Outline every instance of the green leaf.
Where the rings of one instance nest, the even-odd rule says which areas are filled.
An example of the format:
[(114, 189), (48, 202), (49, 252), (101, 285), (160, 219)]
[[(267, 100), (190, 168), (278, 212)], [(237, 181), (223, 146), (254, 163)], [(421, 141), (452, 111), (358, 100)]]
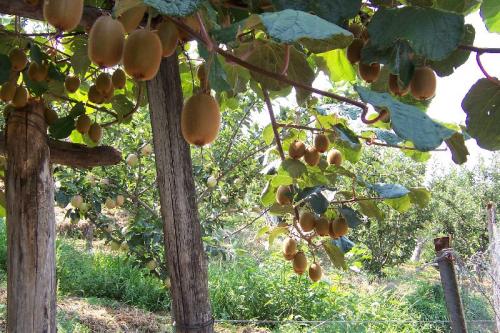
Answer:
[(140, 5), (144, 4), (142, 0), (118, 0), (120, 1), (115, 1), (115, 3), (112, 11), (113, 15), (114, 18), (118, 17), (124, 13), (125, 12), (139, 5)]
[(466, 121), (467, 133), (476, 139), (478, 145), (482, 148), (490, 150), (500, 150), (500, 86), (485, 78), (477, 81), (471, 88), (465, 97), (462, 102), (462, 107), (467, 115)]
[(331, 240), (327, 240), (322, 243), (323, 246), (325, 250), (333, 265), (337, 268), (341, 268), (345, 270), (347, 270), (347, 265), (345, 261), (344, 254)]
[(345, 218), (347, 223), (350, 228), (354, 228), (362, 224), (363, 223), (361, 219), (360, 218), (359, 213), (351, 208), (346, 206), (343, 206), (339, 208), (340, 214)]
[(269, 236), (269, 246), (272, 246), (276, 237), (282, 234), (284, 234), (288, 232), (288, 228), (286, 227), (277, 227), (270, 231)]
[(361, 7), (361, 0), (330, 0), (326, 1), (322, 0), (272, 0), (273, 4), (277, 10), (292, 9), (303, 11), (316, 15), (332, 23), (338, 24), (342, 24), (344, 20), (352, 18), (357, 15)]
[(480, 4), (482, 0), (435, 0), (434, 8), (435, 8), (458, 13), (461, 14), (467, 14), (471, 12), (476, 9)]
[(198, 0), (144, 0), (145, 4), (154, 8), (159, 11), (163, 15), (181, 17), (188, 16), (194, 13), (202, 3), (204, 1)]
[(391, 199), (385, 199), (384, 202), (385, 203), (396, 210), (401, 213), (408, 211), (411, 207), (411, 202), (408, 194), (399, 198)]
[(307, 166), (306, 168), (305, 164), (298, 160), (288, 158), (282, 162), (280, 169), (284, 171), (287, 175), (293, 178), (298, 178), (304, 173), (307, 171)]
[(259, 229), (257, 233), (256, 234), (255, 238), (259, 238), (261, 237), (270, 230), (270, 226), (266, 225)]
[(450, 138), (446, 139), (445, 142), (452, 154), (452, 160), (457, 164), (462, 164), (466, 162), (469, 154), (468, 150), (466, 146), (463, 134), (457, 132), (457, 133), (453, 134)]
[(37, 82), (33, 81), (29, 78), (28, 71), (28, 65), (27, 67), (23, 73), (23, 79), (26, 85), (26, 87), (33, 96), (40, 96), (44, 94), (48, 89), (48, 82), (46, 81)]
[(277, 174), (271, 179), (271, 183), (273, 187), (277, 187), (281, 185), (292, 185), (293, 183), (293, 178), (288, 175), (278, 174)]
[(88, 54), (87, 39), (80, 37), (74, 37), (71, 44), (71, 49), (73, 53), (70, 58), (71, 64), (73, 68), (74, 73), (81, 76), (85, 75), (90, 65), (90, 60)]
[(346, 81), (351, 82), (356, 80), (356, 73), (353, 67), (346, 57), (346, 52), (343, 48), (338, 50), (333, 50), (328, 52), (317, 54), (315, 58), (319, 68), (328, 75), (331, 81), (334, 82)]
[(427, 114), (423, 112), (417, 107), (400, 102), (395, 99), (388, 93), (380, 93), (374, 92), (360, 86), (356, 86), (355, 88), (364, 102), (369, 103), (378, 108), (384, 108), (389, 111), (391, 119), (391, 124), (395, 133), (403, 139), (412, 141), (417, 149), (421, 151), (429, 151), (436, 148), (446, 139), (452, 136), (456, 132), (432, 120)]
[(42, 62), (46, 57), (37, 44), (33, 43), (31, 43), (30, 46), (30, 59), (38, 64), (42, 64)]
[[(451, 75), (454, 71), (454, 70), (462, 65), (466, 62), (470, 55), (470, 51), (459, 49), (457, 49), (444, 59), (437, 61), (430, 61), (429, 64), (440, 77)], [(474, 41), (475, 37), (475, 30), (473, 26), (467, 23), (464, 28), (464, 33), (461, 40), (461, 45), (472, 45)]]
[(404, 196), (410, 192), (407, 188), (401, 185), (397, 184), (393, 184), (375, 183), (377, 184), (369, 185), (368, 187), (375, 191), (380, 197), (388, 199), (399, 198)]
[(338, 135), (335, 141), (331, 140), (331, 142), (335, 142), (335, 147), (341, 152), (343, 157), (347, 160), (354, 163), (360, 160), (362, 146), (360, 141), (356, 134), (349, 128), (342, 124), (338, 124), (333, 127), (336, 131)]
[(0, 54), (0, 84), (2, 84), (8, 81), (10, 77), (11, 69), (11, 64), (10, 60), (8, 56), (4, 54)]
[(279, 205), (278, 203), (274, 203), (270, 208), (269, 210), (269, 214), (277, 216), (283, 216), (289, 214), (293, 214), (294, 212), (293, 206), (291, 205)]
[[(203, 44), (199, 44), (198, 49), (201, 57), (205, 59), (207, 64), (210, 64), (209, 69), (208, 77), (211, 88), (218, 92), (227, 91), (231, 90), (231, 86), (229, 84), (227, 79), (227, 75), (224, 69), (218, 56), (214, 53), (210, 54)], [(208, 69), (208, 65), (206, 68)]]
[(81, 115), (85, 114), (85, 107), (83, 103), (79, 102), (80, 103), (76, 103), (68, 115), (74, 119)]
[(329, 202), (328, 201), (320, 191), (319, 191), (309, 195), (307, 199), (306, 199), (315, 213), (320, 215), (325, 213), (328, 208), (329, 204)]
[(480, 9), (480, 14), (488, 30), (492, 32), (500, 33), (500, 2), (497, 0), (483, 0)]
[(384, 213), (379, 208), (376, 204), (376, 200), (361, 200), (357, 202), (359, 204), (360, 208), (362, 214), (368, 217), (376, 218), (379, 221), (384, 219)]
[(134, 107), (134, 104), (123, 94), (119, 94), (112, 97), (111, 102), (113, 110), (118, 114), (120, 120), (124, 117), (124, 116), (132, 111)]
[(457, 48), (463, 33), (464, 25), (464, 16), (453, 13), (441, 11), (436, 9), (415, 7), (402, 7), (404, 8), (383, 9), (379, 9), (372, 18), (368, 28), (371, 43), (375, 48), (383, 50), (392, 47), (393, 44), (399, 40), (406, 40), (416, 53), (432, 60), (438, 60), (443, 59)]
[(431, 195), (430, 191), (425, 188), (421, 187), (413, 187), (415, 188), (410, 188), (410, 190), (409, 197), (412, 204), (416, 204), (420, 208), (425, 208), (425, 206), (427, 206), (430, 201), (431, 197)]
[(264, 129), (262, 133), (264, 141), (267, 144), (265, 145), (270, 145), (274, 140), (274, 133), (273, 129), (272, 124), (268, 124)]
[(74, 118), (70, 116), (66, 116), (66, 117), (59, 118), (56, 122), (49, 127), (49, 133), (53, 138), (58, 139), (63, 139), (69, 137), (72, 132), (75, 128), (75, 123)]
[(291, 44), (299, 42), (312, 52), (317, 53), (325, 52), (330, 50), (346, 48), (352, 41), (353, 35), (348, 31), (317, 16), (301, 11), (287, 9), (282, 11), (266, 13), (250, 17), (246, 22), (246, 26), (250, 29), (259, 27), (262, 24), (269, 36), (280, 43)]
[(269, 181), (264, 188), (260, 196), (261, 200), (263, 206), (267, 207), (275, 203), (276, 201), (275, 196), (275, 192), (274, 187), (271, 186), (271, 182)]

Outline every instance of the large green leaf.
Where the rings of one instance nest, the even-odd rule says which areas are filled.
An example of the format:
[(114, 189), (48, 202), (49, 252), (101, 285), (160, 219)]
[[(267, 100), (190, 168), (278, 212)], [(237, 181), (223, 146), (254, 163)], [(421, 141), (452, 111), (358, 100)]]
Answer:
[(375, 218), (380, 221), (384, 219), (384, 214), (382, 210), (380, 210), (376, 203), (376, 200), (362, 200), (357, 202), (359, 204), (360, 208), (362, 214), (366, 216)]
[(397, 211), (402, 213), (408, 211), (411, 207), (411, 201), (409, 195), (406, 195), (399, 198), (389, 199), (385, 199), (384, 202), (385, 203)]
[(361, 6), (361, 0), (327, 0), (329, 1), (321, 0), (272, 0), (273, 3), (277, 10), (292, 9), (299, 10), (310, 13), (336, 24), (341, 24), (346, 19), (352, 18), (358, 14)]
[(391, 184), (377, 183), (375, 184), (369, 186), (369, 187), (376, 192), (382, 198), (390, 199), (399, 198), (404, 196), (410, 192), (407, 188), (401, 185), (397, 184)]
[(56, 139), (63, 139), (68, 137), (75, 128), (75, 122), (74, 118), (70, 116), (65, 116), (67, 117), (62, 117), (60, 118), (53, 124), (49, 127), (49, 132), (52, 137)]
[[(227, 79), (227, 75), (223, 67), (219, 58), (216, 54), (210, 54), (206, 48), (201, 44), (199, 44), (198, 49), (201, 57), (203, 57), (206, 61), (206, 67), (208, 71), (209, 69), (208, 77), (211, 88), (218, 92), (227, 91), (231, 90), (231, 86), (229, 84)], [(207, 65), (210, 64), (210, 66)]]
[(452, 153), (452, 160), (457, 164), (462, 164), (466, 162), (469, 154), (468, 150), (466, 146), (463, 134), (457, 132), (449, 138), (444, 141)]
[(347, 269), (347, 265), (345, 261), (344, 254), (331, 240), (327, 240), (322, 243), (325, 250), (332, 263), (335, 267), (344, 269), (345, 270)]
[(384, 50), (390, 47), (399, 40), (404, 40), (408, 41), (412, 49), (418, 54), (432, 60), (438, 60), (443, 59), (456, 49), (462, 36), (464, 27), (464, 16), (453, 13), (441, 11), (436, 9), (415, 7), (402, 7), (404, 8), (381, 9), (376, 12), (368, 26), (371, 44), (378, 49)]
[(307, 166), (306, 168), (305, 164), (298, 160), (288, 158), (288, 159), (284, 160), (281, 165), (280, 168), (279, 173), (283, 173), (293, 178), (297, 178), (307, 171)]
[(377, 93), (360, 86), (355, 88), (364, 102), (369, 103), (378, 108), (384, 108), (389, 111), (391, 119), (391, 124), (395, 133), (403, 139), (412, 141), (417, 149), (423, 151), (429, 151), (438, 147), (446, 139), (452, 136), (456, 132), (434, 121), (424, 112), (417, 107), (400, 102), (395, 99), (388, 93)]
[[(455, 69), (459, 67), (465, 63), (469, 57), (470, 51), (459, 49), (457, 49), (444, 59), (437, 61), (430, 61), (429, 64), (440, 77), (451, 75)], [(473, 26), (469, 24), (466, 24), (464, 29), (464, 33), (461, 40), (461, 44), (466, 45), (472, 45), (474, 41), (475, 35), (475, 30)]]
[(111, 99), (111, 103), (114, 111), (118, 114), (120, 121), (124, 116), (132, 111), (134, 107), (134, 104), (123, 94), (117, 94)]
[(10, 76), (11, 70), (11, 64), (10, 60), (8, 56), (4, 54), (0, 54), (0, 84), (2, 84), (8, 81)]
[(410, 190), (409, 197), (412, 204), (416, 204), (420, 208), (424, 208), (429, 202), (431, 198), (431, 194), (430, 191), (425, 188), (421, 187), (417, 187), (413, 188), (410, 188)]
[(262, 205), (266, 207), (270, 206), (274, 203), (276, 202), (275, 195), (275, 188), (272, 186), (270, 180), (266, 185), (262, 191), (260, 198), (261, 198)]
[(469, 13), (475, 9), (481, 4), (481, 0), (435, 0), (434, 8), (435, 8), (458, 13), (465, 14)]
[(276, 12), (265, 13), (253, 16), (246, 21), (247, 28), (256, 28), (262, 25), (271, 38), (281, 43), (290, 44), (299, 42), (312, 52), (315, 53), (325, 52), (331, 50), (345, 48), (352, 42), (353, 36), (350, 32), (317, 16), (301, 11), (287, 9), (282, 11)]
[(315, 58), (317, 64), (319, 68), (327, 74), (332, 82), (348, 81), (350, 82), (356, 80), (356, 73), (352, 65), (348, 60), (346, 56), (346, 51), (342, 49), (343, 50), (334, 50), (327, 52), (318, 54)]
[(78, 36), (73, 38), (70, 49), (73, 53), (70, 58), (71, 64), (76, 75), (80, 75), (80, 76), (84, 75), (87, 71), (90, 65), (90, 60), (88, 54), (87, 39)]
[(483, 0), (480, 9), (480, 13), (487, 28), (491, 32), (500, 33), (500, 1), (496, 0)]
[(467, 115), (466, 121), (467, 129), (467, 133), (476, 139), (478, 145), (485, 149), (492, 150), (496, 150), (500, 149), (500, 85), (496, 84), (488, 79), (484, 78), (477, 81), (471, 88), (465, 97), (462, 102), (462, 107)]
[(202, 3), (202, 0), (144, 0), (145, 4), (154, 8), (164, 15), (174, 16), (178, 17), (182, 17), (187, 16), (195, 12)]
[(362, 224), (363, 223), (358, 212), (347, 206), (343, 206), (339, 208), (340, 212), (347, 222), (347, 223), (350, 228), (354, 228)]

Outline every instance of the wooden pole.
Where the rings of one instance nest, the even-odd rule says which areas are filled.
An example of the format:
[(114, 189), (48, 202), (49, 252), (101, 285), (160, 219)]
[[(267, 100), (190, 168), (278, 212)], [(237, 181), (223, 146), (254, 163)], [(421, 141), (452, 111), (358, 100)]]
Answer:
[(444, 251), (451, 249), (450, 237), (443, 237), (434, 239), (434, 242), (436, 254), (439, 259), (438, 262), (441, 280), (446, 304), (452, 330), (453, 333), (467, 333), (467, 329), (460, 296), (453, 262), (453, 258), (451, 254)]
[(201, 227), (197, 210), (196, 197), (189, 146), (182, 136), (180, 123), (183, 100), (177, 54), (163, 60), (158, 73), (155, 78), (147, 82), (157, 173), (157, 182), (159, 189), (164, 232), (165, 250), (171, 282), (172, 309), (176, 332), (188, 333), (213, 333), (213, 322), (208, 293), (208, 282), (207, 263), (201, 237)]
[(7, 256), (8, 275), (7, 310), (7, 332), (56, 332), (55, 227), (53, 180), (50, 167), (49, 147), (47, 143), (43, 104), (34, 103), (11, 113), (8, 118), (6, 139), (8, 160), (6, 182), (8, 251)]
[(497, 224), (496, 217), (496, 208), (494, 203), (490, 202), (487, 206), (487, 216), (489, 236), (490, 246), (491, 260), (491, 264), (493, 296), (493, 303), (495, 307), (495, 317), (497, 332), (500, 332), (500, 225)]

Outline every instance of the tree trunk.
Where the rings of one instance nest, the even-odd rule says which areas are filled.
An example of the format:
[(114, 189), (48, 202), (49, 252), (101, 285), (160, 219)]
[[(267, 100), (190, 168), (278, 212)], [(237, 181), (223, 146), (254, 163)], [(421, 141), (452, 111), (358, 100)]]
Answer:
[(53, 182), (51, 173), (49, 148), (47, 144), (46, 129), (43, 104), (32, 104), (20, 110), (13, 111), (9, 116), (6, 136), (8, 161), (6, 187), (7, 207), (8, 255), (7, 332), (56, 332), (56, 323), (55, 319), (56, 307), (55, 250), (55, 224)]
[(414, 249), (410, 260), (414, 262), (419, 262), (421, 257), (421, 256), (425, 243), (429, 240), (425, 237), (419, 237), (417, 240), (416, 245)]
[(159, 189), (162, 215), (164, 226), (164, 238), (168, 269), (170, 273), (172, 301), (172, 314), (175, 322), (176, 332), (213, 332), (213, 323), (208, 294), (207, 265), (201, 238), (201, 227), (198, 216), (195, 190), (189, 146), (181, 135), (181, 127), (180, 123), (183, 100), (177, 54), (163, 60), (159, 72), (155, 78), (148, 82), (148, 95), (150, 108), (157, 173), (157, 181)]
[(491, 264), (491, 270), (493, 294), (493, 300), (495, 308), (495, 315), (497, 332), (500, 332), (500, 225), (497, 223), (495, 213), (495, 206), (493, 203), (489, 203), (487, 207), (487, 214), (489, 237), (490, 242)]

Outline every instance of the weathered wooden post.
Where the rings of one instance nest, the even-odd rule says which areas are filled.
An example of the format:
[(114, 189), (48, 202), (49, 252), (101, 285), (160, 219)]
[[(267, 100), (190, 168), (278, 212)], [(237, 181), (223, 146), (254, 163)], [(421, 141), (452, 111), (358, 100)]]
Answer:
[(495, 307), (495, 319), (497, 332), (500, 332), (500, 227), (496, 220), (496, 208), (494, 203), (491, 202), (487, 204), (487, 210), (486, 208), (489, 235), (491, 259), (491, 273), (493, 293), (493, 303)]
[(466, 333), (467, 331), (464, 314), (454, 267), (453, 258), (451, 253), (447, 253), (445, 252), (451, 248), (450, 244), (451, 242), (450, 237), (443, 237), (439, 238), (435, 238), (434, 242), (436, 254), (438, 258), (438, 262), (441, 280), (443, 288), (445, 300), (452, 330), (453, 333)]
[(8, 249), (8, 294), (7, 302), (8, 332), (56, 332), (55, 312), (56, 308), (55, 249), (55, 224), (53, 183), (50, 165), (50, 154), (46, 136), (46, 129), (43, 104), (33, 103), (22, 109), (12, 111), (8, 119), (6, 137), (8, 162), (6, 182)]

